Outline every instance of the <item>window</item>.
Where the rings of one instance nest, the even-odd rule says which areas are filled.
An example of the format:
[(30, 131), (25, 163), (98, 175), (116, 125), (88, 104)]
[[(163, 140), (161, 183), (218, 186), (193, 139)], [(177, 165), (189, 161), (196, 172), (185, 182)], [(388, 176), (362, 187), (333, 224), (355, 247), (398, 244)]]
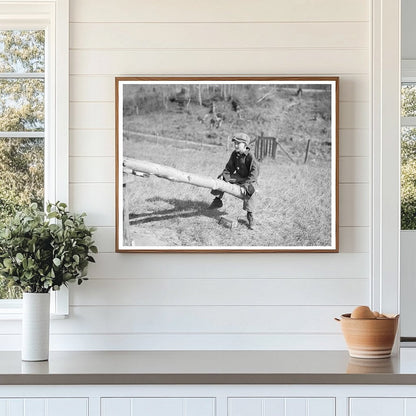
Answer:
[[(26, 204), (30, 200), (42, 204), (46, 201), (68, 201), (68, 14), (68, 0), (0, 0), (0, 195), (0, 222), (8, 214), (12, 204)], [(53, 292), (53, 311), (60, 314), (68, 312), (67, 292), (63, 290), (58, 292)], [(21, 304), (19, 300), (2, 299), (0, 281), (0, 313), (20, 310)], [(19, 297), (19, 293), (9, 293), (7, 297)]]
[[(45, 30), (0, 30), (0, 185), (0, 222), (12, 215), (13, 211), (33, 202), (43, 207), (44, 201), (44, 163), (45, 121)], [(0, 299), (11, 298), (21, 298), (21, 291), (14, 287), (8, 288), (0, 277)]]
[(401, 230), (416, 230), (416, 79), (407, 78), (402, 84), (401, 89)]

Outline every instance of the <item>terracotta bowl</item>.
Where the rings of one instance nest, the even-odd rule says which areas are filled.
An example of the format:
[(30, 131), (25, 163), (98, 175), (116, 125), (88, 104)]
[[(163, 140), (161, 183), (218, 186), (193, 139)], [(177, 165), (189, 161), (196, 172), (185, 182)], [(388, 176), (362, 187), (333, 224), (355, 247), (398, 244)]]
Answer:
[(394, 373), (394, 364), (392, 359), (379, 359), (381, 360), (357, 358), (350, 357), (348, 362), (347, 369), (346, 373), (357, 374), (364, 374), (387, 373)]
[(375, 319), (352, 319), (350, 314), (343, 314), (340, 319), (342, 331), (348, 347), (350, 356), (357, 358), (366, 358), (370, 359), (379, 358), (387, 358), (391, 356), (391, 352), (394, 342), (398, 325), (399, 315), (392, 316), (387, 318)]

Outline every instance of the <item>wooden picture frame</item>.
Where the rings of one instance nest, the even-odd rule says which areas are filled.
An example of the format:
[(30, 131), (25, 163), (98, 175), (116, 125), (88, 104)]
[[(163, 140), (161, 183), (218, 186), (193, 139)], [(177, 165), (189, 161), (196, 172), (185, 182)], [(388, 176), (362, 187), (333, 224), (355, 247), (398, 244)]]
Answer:
[[(338, 252), (338, 181), (339, 77), (116, 77), (115, 81), (116, 125), (116, 252)], [(248, 212), (252, 212), (252, 222)]]

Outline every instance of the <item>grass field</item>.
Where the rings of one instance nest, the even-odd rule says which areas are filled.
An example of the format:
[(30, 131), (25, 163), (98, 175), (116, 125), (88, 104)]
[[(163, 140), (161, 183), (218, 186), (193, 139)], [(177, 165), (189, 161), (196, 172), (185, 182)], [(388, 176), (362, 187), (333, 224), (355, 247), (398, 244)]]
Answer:
[[(234, 131), (245, 131), (255, 138), (256, 132), (263, 131), (265, 135), (279, 136), (279, 140), (296, 163), (292, 162), (284, 153), (278, 152), (276, 159), (266, 158), (261, 163), (257, 197), (256, 226), (253, 231), (247, 228), (246, 213), (242, 208), (242, 201), (226, 194), (224, 198), (224, 207), (218, 210), (207, 210), (213, 198), (208, 189), (183, 184), (152, 176), (148, 178), (137, 178), (129, 185), (130, 221), (131, 238), (136, 246), (165, 246), (278, 247), (299, 246), (306, 247), (327, 246), (331, 245), (331, 147), (328, 142), (330, 120), (325, 112), (328, 105), (312, 96), (297, 101), (289, 97), (275, 97), (261, 104), (261, 108), (246, 106), (244, 119), (240, 119), (235, 115), (227, 111), (225, 121), (220, 127), (214, 129), (200, 121), (207, 108), (192, 105), (182, 114), (174, 110), (150, 112), (142, 116), (130, 115), (124, 118), (125, 130), (172, 138), (167, 140), (128, 134), (124, 137), (124, 155), (133, 158), (150, 161), (185, 171), (215, 178), (222, 172), (231, 152), (229, 138)], [(225, 215), (235, 221), (237, 225), (231, 229), (219, 224), (220, 217)], [(312, 139), (311, 151), (307, 164), (303, 163), (306, 141)], [(201, 143), (218, 146), (200, 146)]]
[[(130, 214), (131, 234), (136, 246), (160, 245), (175, 246), (324, 246), (329, 244), (331, 217), (330, 194), (330, 163), (295, 165), (282, 158), (275, 160), (267, 159), (262, 163), (259, 180), (258, 209), (255, 215), (257, 222), (256, 230), (248, 230), (242, 205), (242, 201), (229, 195), (225, 195), (223, 208), (211, 211), (207, 209), (212, 199), (209, 190), (154, 177), (136, 179), (130, 186), (131, 194), (130, 204), (131, 210)], [(222, 149), (205, 151), (151, 143), (144, 141), (137, 143), (126, 141), (129, 157), (148, 160), (189, 172), (215, 177), (221, 172), (230, 155)], [(240, 222), (236, 228), (229, 229), (218, 224), (219, 219), (224, 214)]]

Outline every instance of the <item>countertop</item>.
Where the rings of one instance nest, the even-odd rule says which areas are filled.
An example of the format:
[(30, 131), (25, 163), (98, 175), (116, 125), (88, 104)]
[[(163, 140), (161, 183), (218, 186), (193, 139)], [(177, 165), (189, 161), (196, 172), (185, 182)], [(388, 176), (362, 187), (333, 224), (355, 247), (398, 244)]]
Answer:
[(347, 351), (89, 351), (51, 352), (48, 362), (22, 362), (20, 352), (0, 352), (0, 385), (59, 385), (70, 384), (74, 385), (93, 384), (410, 384), (416, 384), (416, 348), (402, 348), (399, 353), (388, 359), (358, 359), (350, 358)]

